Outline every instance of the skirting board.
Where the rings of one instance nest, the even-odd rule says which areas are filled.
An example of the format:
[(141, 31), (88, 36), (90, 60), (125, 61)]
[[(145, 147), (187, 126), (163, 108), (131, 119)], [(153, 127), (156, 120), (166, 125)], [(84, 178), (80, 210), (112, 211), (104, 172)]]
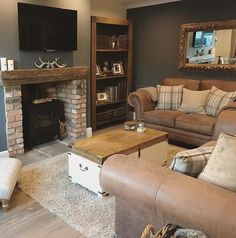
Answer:
[(5, 151), (1, 151), (0, 153), (0, 157), (9, 157), (9, 154), (7, 150)]

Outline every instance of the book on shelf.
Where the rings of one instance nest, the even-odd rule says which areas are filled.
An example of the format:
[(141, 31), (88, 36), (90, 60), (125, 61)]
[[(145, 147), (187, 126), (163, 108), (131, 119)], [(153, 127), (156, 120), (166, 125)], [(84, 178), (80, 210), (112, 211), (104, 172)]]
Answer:
[(109, 86), (111, 87), (106, 87), (106, 92), (108, 96), (110, 102), (114, 102), (118, 101), (118, 86)]
[(108, 96), (110, 102), (116, 102), (126, 100), (127, 92), (126, 82), (124, 81), (122, 81), (117, 83), (117, 86), (112, 86), (106, 87), (106, 92)]

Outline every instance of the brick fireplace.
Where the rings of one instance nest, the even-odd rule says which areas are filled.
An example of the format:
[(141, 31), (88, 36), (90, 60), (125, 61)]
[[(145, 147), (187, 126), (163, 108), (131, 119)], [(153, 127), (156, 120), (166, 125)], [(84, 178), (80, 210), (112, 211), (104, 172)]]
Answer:
[(86, 129), (86, 110), (87, 84), (89, 73), (88, 67), (67, 67), (69, 68), (45, 69), (19, 70), (2, 72), (1, 82), (4, 87), (5, 95), (6, 121), (7, 119), (7, 142), (9, 155), (12, 157), (18, 156), (24, 153), (23, 123), (22, 102), (22, 85), (37, 84), (43, 84), (47, 92), (47, 97), (58, 99), (64, 102), (65, 120), (68, 136), (75, 138), (83, 136)]

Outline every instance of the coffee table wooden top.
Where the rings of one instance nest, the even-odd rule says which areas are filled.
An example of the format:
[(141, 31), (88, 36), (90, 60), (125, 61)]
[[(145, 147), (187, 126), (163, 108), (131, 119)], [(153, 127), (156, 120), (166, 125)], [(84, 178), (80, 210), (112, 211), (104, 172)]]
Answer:
[(85, 138), (81, 140), (77, 140), (70, 144), (69, 147), (72, 151), (99, 164), (103, 164), (106, 158), (114, 154), (130, 154), (153, 145), (161, 142), (167, 140), (168, 136), (168, 133), (149, 128), (146, 128), (144, 132), (126, 131), (122, 128), (118, 128), (111, 131), (98, 134), (90, 138)]

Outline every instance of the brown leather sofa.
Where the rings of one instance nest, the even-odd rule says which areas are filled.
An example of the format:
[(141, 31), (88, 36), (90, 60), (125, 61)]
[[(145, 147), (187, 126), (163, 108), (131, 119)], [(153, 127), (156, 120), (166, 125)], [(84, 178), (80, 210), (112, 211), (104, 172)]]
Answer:
[[(218, 123), (224, 123), (228, 131), (230, 132), (234, 131), (236, 135), (236, 116), (230, 112), (236, 109), (236, 102), (229, 104), (219, 113), (217, 117), (207, 116), (209, 115), (191, 114), (186, 114), (183, 112), (171, 110), (155, 110), (156, 102), (153, 102), (149, 94), (144, 90), (139, 90), (129, 94), (128, 99), (130, 106), (134, 108), (137, 120), (144, 120), (146, 126), (157, 129), (169, 132), (169, 138), (177, 141), (198, 146), (203, 144), (212, 139), (216, 139), (219, 135)], [(236, 82), (232, 81), (214, 80), (197, 80), (178, 78), (167, 78), (163, 80), (162, 85), (170, 86), (183, 84), (185, 88), (192, 90), (209, 90), (213, 85), (225, 91), (236, 91)]]
[(214, 185), (170, 170), (159, 166), (154, 166), (143, 160), (139, 159), (134, 159), (125, 155), (113, 155), (105, 161), (100, 174), (100, 183), (104, 190), (115, 196), (115, 230), (120, 238), (140, 238), (143, 230), (147, 224), (153, 224), (156, 231), (168, 223), (177, 224), (183, 227), (201, 230), (211, 238), (236, 238), (236, 193), (219, 187)]

